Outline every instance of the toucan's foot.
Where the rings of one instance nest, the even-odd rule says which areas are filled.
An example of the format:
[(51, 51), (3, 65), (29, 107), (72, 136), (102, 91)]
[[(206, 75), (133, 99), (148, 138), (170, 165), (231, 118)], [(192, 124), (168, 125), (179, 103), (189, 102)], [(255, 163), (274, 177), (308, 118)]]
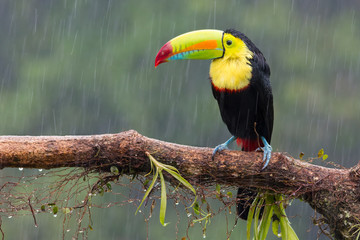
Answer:
[(228, 149), (228, 147), (226, 143), (222, 143), (224, 144), (221, 144), (215, 147), (215, 149), (213, 151), (212, 155), (212, 159), (214, 159), (214, 157), (217, 151), (218, 152), (219, 152), (223, 150)]
[(217, 146), (216, 145), (215, 149), (213, 150), (212, 157), (213, 160), (216, 153), (217, 152), (219, 152), (223, 150), (228, 149), (228, 145), (232, 143), (234, 140), (235, 142), (236, 137), (232, 136), (231, 138), (224, 143)]
[(263, 168), (261, 169), (265, 169), (268, 165), (271, 158), (272, 148), (269, 143), (268, 143), (264, 137), (261, 137), (262, 141), (264, 145), (264, 147), (262, 149), (264, 153), (263, 158), (263, 162), (265, 162)]

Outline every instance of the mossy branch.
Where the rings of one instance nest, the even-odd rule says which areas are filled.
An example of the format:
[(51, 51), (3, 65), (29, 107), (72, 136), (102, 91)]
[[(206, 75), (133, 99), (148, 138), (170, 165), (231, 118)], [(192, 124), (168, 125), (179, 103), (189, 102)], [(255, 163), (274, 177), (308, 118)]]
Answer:
[(122, 174), (147, 174), (151, 168), (147, 152), (163, 163), (176, 167), (184, 178), (192, 184), (197, 184), (205, 186), (219, 184), (236, 187), (241, 186), (269, 190), (296, 198), (303, 199), (324, 216), (325, 222), (330, 226), (332, 233), (336, 239), (353, 239), (358, 231), (358, 219), (360, 219), (360, 165), (350, 169), (337, 169), (318, 166), (291, 157), (284, 153), (275, 152), (268, 167), (262, 171), (262, 153), (234, 151), (224, 151), (215, 156), (215, 160), (211, 159), (212, 149), (179, 145), (145, 137), (135, 131), (131, 130), (117, 134), (112, 134), (85, 136), (5, 136), (0, 137), (0, 168), (11, 167), (36, 168), (48, 169), (60, 167), (83, 167), (111, 171), (111, 166), (116, 166)]

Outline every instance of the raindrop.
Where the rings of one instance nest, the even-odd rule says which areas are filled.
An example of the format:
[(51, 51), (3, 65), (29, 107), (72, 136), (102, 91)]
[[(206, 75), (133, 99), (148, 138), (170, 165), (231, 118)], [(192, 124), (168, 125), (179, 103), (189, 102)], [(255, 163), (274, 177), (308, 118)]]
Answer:
[(189, 217), (193, 214), (189, 213), (188, 212), (187, 217)]
[(139, 210), (138, 212), (141, 213), (143, 211)]
[(14, 216), (9, 215), (11, 216), (8, 216), (9, 220), (10, 219)]
[(204, 232), (203, 237), (204, 238), (206, 238), (206, 234)]
[(53, 217), (57, 217), (57, 214), (54, 214)]
[(71, 229), (67, 229), (66, 232), (69, 232), (70, 230)]
[(179, 205), (179, 202), (176, 202), (175, 205)]
[(19, 171), (23, 171), (23, 168), (19, 168)]
[(39, 172), (42, 172), (44, 170), (42, 169), (38, 169)]

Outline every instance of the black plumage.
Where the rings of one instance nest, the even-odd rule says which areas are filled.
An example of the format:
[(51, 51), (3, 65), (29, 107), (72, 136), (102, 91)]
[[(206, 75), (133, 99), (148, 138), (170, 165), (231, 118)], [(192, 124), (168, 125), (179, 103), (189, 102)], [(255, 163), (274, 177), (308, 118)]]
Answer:
[[(270, 69), (263, 55), (257, 47), (243, 33), (231, 29), (224, 31), (242, 40), (253, 54), (252, 58), (248, 59), (251, 66), (251, 70), (252, 76), (249, 82), (249, 85), (239, 90), (223, 89), (219, 89), (212, 83), (212, 91), (214, 96), (218, 103), (222, 119), (227, 126), (231, 134), (237, 138), (238, 144), (242, 144), (242, 150), (247, 151), (255, 151), (258, 147), (262, 147), (264, 143), (259, 139), (262, 135), (270, 145), (273, 126), (274, 113), (273, 108), (273, 98), (270, 80)], [(250, 206), (256, 195), (255, 189), (247, 189), (239, 188), (237, 196), (237, 210), (239, 217), (246, 220)]]
[(212, 84), (212, 91), (214, 96), (218, 103), (222, 119), (227, 126), (232, 135), (244, 141), (243, 150), (248, 151), (253, 151), (260, 147), (258, 143), (262, 143), (258, 137), (263, 136), (270, 145), (273, 126), (274, 113), (273, 110), (273, 98), (270, 81), (270, 69), (263, 55), (257, 47), (243, 34), (235, 30), (230, 29), (225, 31), (225, 33), (229, 33), (241, 39), (253, 53), (253, 58), (249, 60), (252, 70), (252, 77), (249, 86), (240, 90), (235, 90), (219, 89)]

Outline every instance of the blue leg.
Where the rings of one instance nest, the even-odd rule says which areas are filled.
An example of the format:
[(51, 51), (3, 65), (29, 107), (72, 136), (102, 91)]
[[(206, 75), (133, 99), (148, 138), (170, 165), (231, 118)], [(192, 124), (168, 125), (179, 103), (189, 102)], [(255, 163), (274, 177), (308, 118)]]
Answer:
[(271, 157), (272, 148), (269, 144), (264, 137), (261, 137), (262, 143), (263, 141), (264, 147), (262, 149), (264, 153), (263, 157), (263, 161), (265, 161), (265, 163), (262, 169), (265, 169), (267, 167)]
[(215, 147), (215, 148), (212, 154), (212, 158), (214, 158), (214, 157), (216, 153), (216, 152), (221, 151), (225, 149), (228, 149), (228, 145), (235, 141), (236, 139), (235, 135), (234, 137), (233, 135), (231, 138), (226, 141), (226, 142)]

